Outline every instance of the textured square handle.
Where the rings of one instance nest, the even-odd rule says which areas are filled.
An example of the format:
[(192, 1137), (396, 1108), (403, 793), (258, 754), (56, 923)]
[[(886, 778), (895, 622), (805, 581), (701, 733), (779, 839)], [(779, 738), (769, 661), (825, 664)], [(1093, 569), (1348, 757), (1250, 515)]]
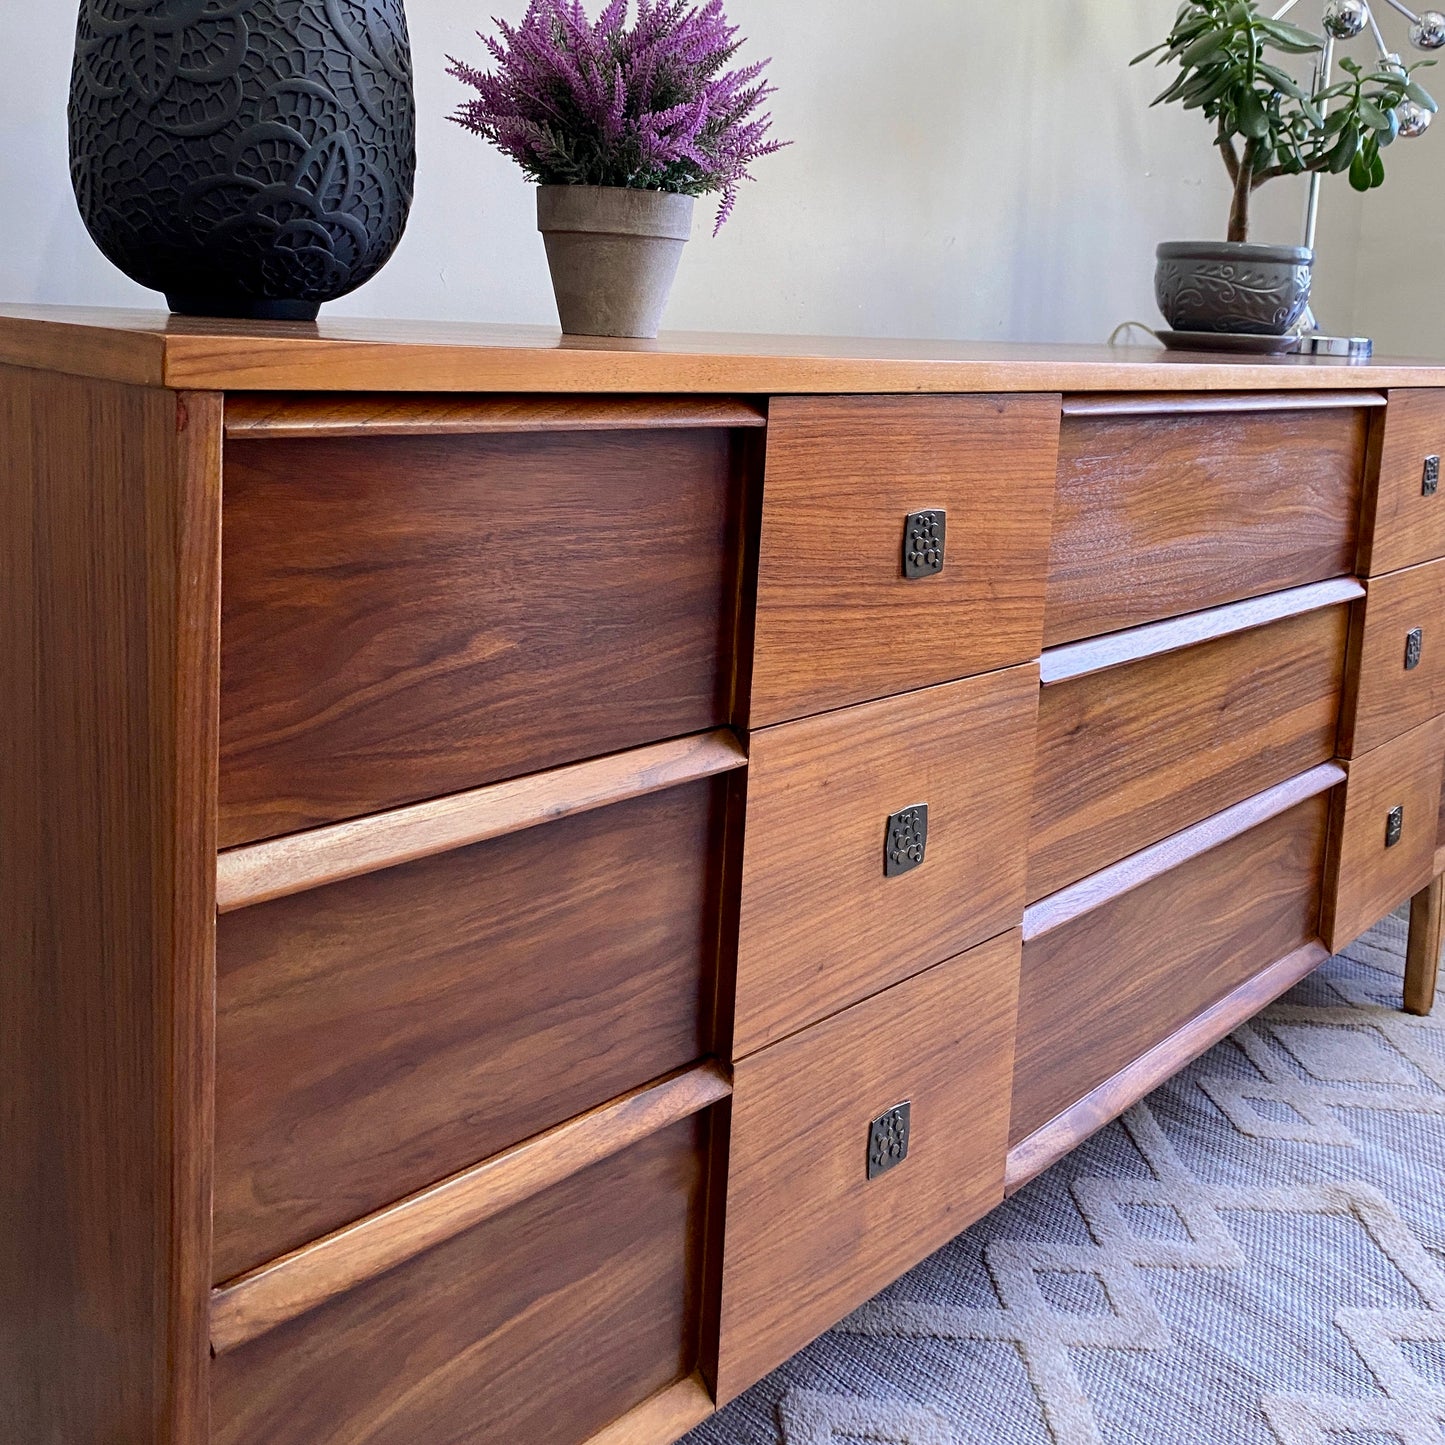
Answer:
[(912, 871), (925, 861), (928, 830), (928, 804), (919, 804), (888, 816), (885, 844), (885, 877), (893, 877)]
[(871, 1180), (895, 1168), (907, 1158), (911, 1133), (911, 1101), (904, 1101), (886, 1112), (870, 1123), (867, 1162), (867, 1177)]
[(939, 509), (915, 512), (906, 518), (903, 554), (903, 574), (908, 580), (938, 575), (944, 569), (946, 537), (946, 511)]

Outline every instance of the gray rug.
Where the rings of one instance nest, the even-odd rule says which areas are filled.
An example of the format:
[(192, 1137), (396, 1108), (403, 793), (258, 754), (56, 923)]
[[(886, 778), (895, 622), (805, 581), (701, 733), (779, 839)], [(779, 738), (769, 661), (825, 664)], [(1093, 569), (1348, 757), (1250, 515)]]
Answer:
[(1406, 925), (1395, 916), (1371, 934), (687, 1438), (690, 1445), (1369, 1445), (1445, 1445), (1445, 1007), (1425, 1021), (1398, 1013)]

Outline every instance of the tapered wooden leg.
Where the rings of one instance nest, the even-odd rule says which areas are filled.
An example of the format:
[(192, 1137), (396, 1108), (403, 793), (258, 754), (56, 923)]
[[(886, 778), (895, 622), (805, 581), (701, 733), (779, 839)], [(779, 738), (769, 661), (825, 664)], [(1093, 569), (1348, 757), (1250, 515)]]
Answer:
[(1406, 1012), (1421, 1016), (1428, 1015), (1433, 1009), (1442, 944), (1442, 926), (1445, 922), (1445, 877), (1437, 877), (1412, 899), (1404, 989), (1404, 1008)]

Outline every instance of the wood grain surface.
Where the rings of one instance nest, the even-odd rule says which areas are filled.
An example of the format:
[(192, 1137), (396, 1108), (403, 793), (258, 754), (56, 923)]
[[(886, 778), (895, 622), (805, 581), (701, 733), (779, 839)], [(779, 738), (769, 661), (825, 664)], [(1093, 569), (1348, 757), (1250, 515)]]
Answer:
[(1321, 794), (1024, 945), (1010, 1140), (1016, 1146), (1263, 969), (1317, 937), (1330, 799)]
[(214, 1445), (417, 1445), (424, 1441), (491, 1441), (533, 1445), (586, 1440), (668, 1386), (693, 1375), (697, 1350), (694, 1269), (705, 1175), (700, 1122), (689, 1119), (637, 1144), (345, 1295), (214, 1361)]
[(1009, 1150), (1005, 1189), (1009, 1196), (1165, 1082), (1314, 971), (1330, 957), (1329, 950), (1318, 940), (1298, 947), (1273, 964), (1254, 975), (1166, 1038)]
[(1387, 404), (1386, 394), (1378, 392), (1324, 392), (1312, 394), (1283, 391), (1275, 393), (1258, 392), (1235, 395), (1216, 393), (1131, 394), (1127, 393), (1068, 396), (1063, 398), (1062, 412), (1065, 417), (1216, 415), (1367, 407), (1382, 408)]
[(704, 781), (221, 917), (219, 928), (214, 1281), (229, 1279), (709, 1052), (707, 1029), (716, 960), (723, 810), (722, 785)]
[[(1015, 930), (741, 1062), (735, 1070), (718, 1397), (722, 1405), (1001, 1201), (1020, 937)], [(906, 1159), (877, 1178), (867, 1178), (870, 1122), (905, 1100), (911, 1103), (911, 1139)]]
[(1045, 686), (1185, 649), (1366, 596), (1363, 582), (1351, 576), (1306, 585), (1047, 649), (1041, 656), (1041, 680)]
[(1403, 1001), (1405, 1011), (1418, 1016), (1427, 1016), (1433, 1011), (1442, 949), (1445, 945), (1445, 878), (1437, 876), (1411, 900), (1411, 907)]
[(634, 749), (364, 818), (225, 851), (217, 860), (217, 907), (223, 913), (468, 846), (746, 766), (746, 754), (732, 731), (720, 730)]
[(304, 1248), (241, 1277), (210, 1293), (211, 1349), (221, 1355), (303, 1315), (649, 1137), (729, 1097), (731, 1083), (717, 1064), (699, 1064), (646, 1086), (543, 1133)]
[(1354, 570), (1368, 411), (1317, 410), (1295, 413), (1067, 418), (1063, 424), (1045, 617), (1045, 645), (1049, 647), (1171, 616), (1350, 573)]
[(354, 395), (273, 395), (241, 393), (226, 400), (225, 431), (227, 439), (313, 439), (347, 437), (475, 435), (500, 433), (625, 431), (710, 428), (765, 428), (768, 419), (763, 404), (733, 398), (552, 396), (414, 396), (391, 393)]
[[(771, 405), (758, 583), (751, 725), (757, 727), (1031, 660), (1040, 650), (1043, 581), (1058, 430), (1058, 397), (786, 398)], [(903, 576), (903, 544), (908, 514), (929, 509), (946, 511), (945, 566), (940, 574), (910, 581)]]
[(705, 1420), (714, 1412), (712, 1396), (700, 1374), (695, 1374), (664, 1389), (588, 1440), (585, 1445), (671, 1445), (685, 1433)]
[(382, 810), (721, 724), (729, 712), (742, 488), (729, 431), (697, 431), (232, 443), (226, 450), (221, 783), (222, 844), (229, 846)]
[[(766, 730), (752, 735), (738, 956), (733, 1057), (740, 1057), (1017, 924), (1022, 905), (1026, 839), (1019, 823), (1027, 815), (1038, 691), (1036, 667), (1018, 668)], [(923, 865), (899, 876), (885, 877), (884, 850), (888, 816), (925, 802), (930, 809)]]
[(1336, 605), (1189, 648), (1044, 687), (1041, 697), (1029, 848), (1028, 901), (1032, 902), (1333, 757), (1349, 619), (1349, 608)]
[(1022, 932), (1026, 943), (1060, 928), (1183, 866), (1311, 799), (1337, 789), (1346, 779), (1345, 768), (1333, 761), (1280, 783), (1196, 824), (1029, 905), (1024, 911)]
[[(1437, 718), (1348, 763), (1349, 782), (1336, 798), (1331, 831), (1330, 862), (1321, 929), (1325, 943), (1336, 953), (1428, 883), (1432, 875), (1445, 759), (1445, 718)], [(1404, 810), (1400, 841), (1387, 847), (1387, 816), (1397, 806)]]
[(1445, 459), (1445, 393), (1428, 390), (1391, 390), (1387, 412), (1375, 418), (1372, 428), (1359, 568), (1363, 575), (1374, 576), (1445, 556), (1445, 484), (1429, 496), (1423, 490), (1425, 459), (1432, 455)]
[[(1370, 579), (1367, 598), (1355, 606), (1350, 645), (1349, 672), (1340, 729), (1339, 748), (1342, 757), (1359, 756), (1445, 711), (1445, 561), (1425, 564)], [(1407, 636), (1415, 628), (1422, 633), (1417, 666), (1407, 669)]]
[(18, 1444), (208, 1445), (205, 1311), (209, 1231), (216, 650), (221, 402), (0, 367), (0, 736), (0, 1139), (0, 1434)]
[(378, 320), (324, 315), (318, 323), (231, 322), (173, 317), (163, 312), (12, 304), (0, 307), (0, 361), (137, 382), (237, 391), (387, 391), (815, 394), (831, 392), (1247, 391), (1330, 390), (1445, 385), (1445, 370), (1435, 363), (1380, 357), (1364, 365), (1321, 357), (1242, 358), (1141, 347), (669, 332), (651, 342), (564, 336), (549, 327), (434, 321)]

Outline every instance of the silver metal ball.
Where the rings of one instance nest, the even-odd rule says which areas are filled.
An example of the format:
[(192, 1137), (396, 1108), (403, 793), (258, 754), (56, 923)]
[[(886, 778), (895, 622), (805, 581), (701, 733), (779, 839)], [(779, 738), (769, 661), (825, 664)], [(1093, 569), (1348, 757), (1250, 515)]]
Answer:
[(1424, 107), (1407, 98), (1394, 108), (1398, 124), (1398, 133), (1400, 137), (1409, 139), (1421, 136), (1428, 130), (1433, 120), (1433, 114)]
[(1430, 51), (1445, 48), (1445, 14), (1440, 11), (1428, 10), (1421, 13), (1417, 21), (1412, 25), (1410, 33), (1412, 43), (1419, 49)]
[(1368, 23), (1370, 11), (1367, 0), (1328, 0), (1323, 21), (1326, 32), (1334, 38), (1344, 40), (1351, 39), (1362, 33)]

